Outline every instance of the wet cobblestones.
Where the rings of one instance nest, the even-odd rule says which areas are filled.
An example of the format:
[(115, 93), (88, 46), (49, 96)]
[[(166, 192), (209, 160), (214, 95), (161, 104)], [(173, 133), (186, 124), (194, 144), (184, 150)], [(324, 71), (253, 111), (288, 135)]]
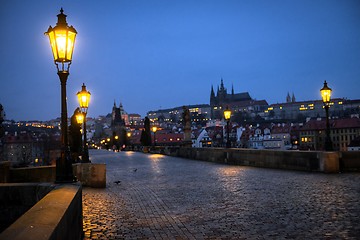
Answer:
[(129, 152), (114, 153), (103, 151), (91, 151), (92, 162), (105, 162), (107, 166), (107, 189), (83, 188), (84, 239), (360, 239), (360, 174), (330, 174), (297, 172), (223, 165), (183, 159)]

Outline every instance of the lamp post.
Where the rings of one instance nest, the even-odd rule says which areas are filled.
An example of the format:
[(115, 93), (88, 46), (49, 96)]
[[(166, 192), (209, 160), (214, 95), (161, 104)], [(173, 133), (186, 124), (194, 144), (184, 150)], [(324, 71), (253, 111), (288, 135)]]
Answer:
[(60, 13), (57, 15), (58, 21), (53, 29), (50, 25), (46, 33), (45, 34), (49, 37), (55, 64), (57, 68), (57, 73), (60, 79), (61, 87), (61, 157), (57, 160), (56, 167), (56, 183), (62, 183), (73, 182), (74, 180), (72, 169), (72, 164), (69, 147), (68, 140), (67, 109), (66, 94), (66, 84), (69, 73), (69, 68), (71, 64), (75, 40), (77, 32), (73, 26), (67, 26), (66, 17), (61, 7)]
[(227, 107), (224, 111), (224, 117), (227, 122), (227, 137), (226, 148), (230, 148), (231, 146), (229, 135), (230, 129), (229, 125), (230, 125), (231, 110)]
[(90, 100), (90, 92), (86, 90), (86, 87), (84, 83), (83, 82), (82, 89), (82, 90), (77, 93), (78, 98), (81, 111), (83, 115), (83, 128), (84, 136), (83, 147), (83, 151), (82, 162), (86, 162), (84, 163), (90, 162), (89, 157), (87, 142), (87, 137), (86, 122), (86, 118), (89, 104)]
[(155, 134), (157, 130), (157, 128), (158, 127), (154, 126), (153, 125), (152, 130), (154, 134), (154, 146), (156, 146), (156, 135)]
[(132, 149), (131, 142), (131, 132), (130, 131), (126, 133), (127, 139), (126, 143), (127, 141), (127, 147), (126, 145), (127, 149), (130, 149), (128, 150)]
[(328, 87), (326, 80), (325, 79), (323, 88), (320, 90), (326, 114), (326, 128), (325, 147), (325, 151), (332, 151), (333, 149), (332, 140), (331, 142), (330, 133), (329, 114), (330, 102), (332, 89)]

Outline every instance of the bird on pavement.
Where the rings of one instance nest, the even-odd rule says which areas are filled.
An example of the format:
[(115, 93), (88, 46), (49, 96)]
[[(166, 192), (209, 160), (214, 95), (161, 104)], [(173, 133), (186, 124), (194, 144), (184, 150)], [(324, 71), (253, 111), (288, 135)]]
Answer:
[(119, 181), (116, 181), (113, 183), (118, 184), (122, 181), (117, 180)]

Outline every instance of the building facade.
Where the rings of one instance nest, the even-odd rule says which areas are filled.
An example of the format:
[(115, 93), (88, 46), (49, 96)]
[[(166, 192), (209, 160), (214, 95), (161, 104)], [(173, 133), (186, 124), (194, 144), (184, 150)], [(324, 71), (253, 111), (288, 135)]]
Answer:
[[(330, 119), (330, 136), (334, 150), (337, 151), (347, 151), (349, 146), (351, 142), (360, 136), (360, 118), (347, 118), (343, 119)], [(322, 118), (313, 119), (304, 124), (304, 125), (299, 131), (299, 149), (306, 150), (323, 150), (325, 149), (326, 125), (326, 119)]]

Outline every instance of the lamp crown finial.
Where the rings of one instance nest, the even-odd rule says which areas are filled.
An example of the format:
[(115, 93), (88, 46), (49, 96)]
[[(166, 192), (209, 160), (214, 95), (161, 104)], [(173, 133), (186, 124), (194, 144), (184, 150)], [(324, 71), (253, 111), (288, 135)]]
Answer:
[(57, 25), (60, 26), (58, 25), (62, 25), (67, 26), (66, 17), (68, 16), (63, 13), (64, 11), (62, 7), (60, 10), (60, 14), (57, 15), (58, 19)]

